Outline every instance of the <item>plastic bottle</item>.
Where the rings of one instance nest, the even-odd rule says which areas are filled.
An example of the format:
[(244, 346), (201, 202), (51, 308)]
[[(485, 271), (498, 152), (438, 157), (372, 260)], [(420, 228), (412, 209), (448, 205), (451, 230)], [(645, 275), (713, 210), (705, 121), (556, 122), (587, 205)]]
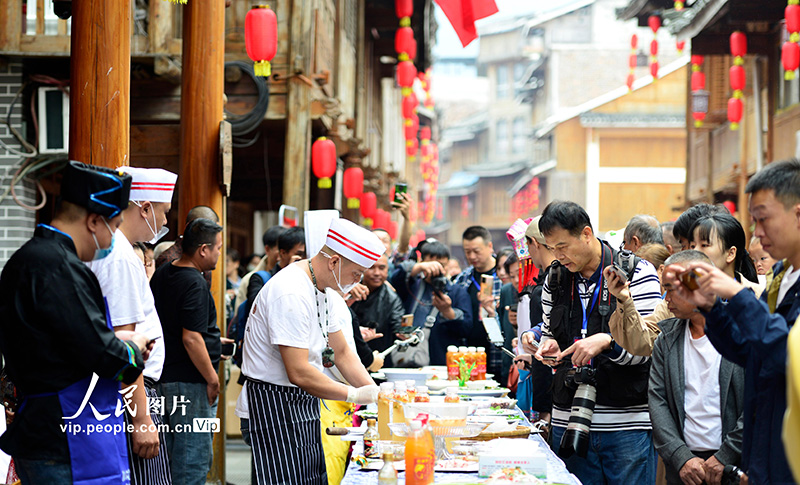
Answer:
[(394, 391), (394, 383), (390, 382), (385, 382), (381, 384), (378, 396), (378, 429), (380, 440), (387, 440), (391, 439), (391, 432), (388, 424), (392, 422), (392, 402)]
[(477, 374), (477, 380), (486, 380), (487, 355), (486, 351), (484, 347), (477, 347), (477, 355), (476, 364)]
[(423, 402), (425, 403), (430, 402), (429, 390), (427, 386), (418, 386), (416, 389), (416, 393), (414, 398), (414, 402)]
[(383, 453), (382, 458), (384, 463), (378, 474), (378, 485), (397, 485), (398, 481), (398, 474), (393, 464), (394, 457), (394, 453)]
[(460, 379), (460, 362), (462, 358), (465, 362), (467, 361), (468, 353), (468, 347), (464, 346), (460, 346), (458, 349), (457, 357), (457, 361), (459, 364), (459, 371), (457, 380)]
[(419, 421), (415, 420), (410, 423), (410, 433), (405, 445), (406, 485), (425, 485), (434, 483), (435, 450), (433, 441), (429, 433), (423, 429), (423, 424)]
[(460, 403), (460, 398), (457, 392), (458, 389), (455, 387), (447, 387), (446, 390), (446, 394), (444, 400), (445, 403)]
[(458, 362), (457, 357), (458, 351), (458, 347), (454, 346), (448, 346), (446, 356), (446, 362), (448, 374), (448, 380), (458, 380)]
[(472, 368), (469, 381), (477, 380), (478, 373), (477, 366), (477, 351), (476, 347), (469, 346), (468, 349), (467, 359), (466, 357), (465, 360), (468, 366), (471, 366), (476, 363), (475, 367)]
[(376, 420), (371, 418), (367, 420), (367, 429), (363, 435), (364, 455), (367, 458), (377, 458), (379, 455), (377, 447), (377, 442), (380, 438), (376, 425)]
[[(406, 388), (405, 382), (401, 381), (395, 382), (394, 400), (392, 403), (392, 422), (397, 423), (405, 423), (405, 414), (403, 404), (410, 402)], [(401, 436), (393, 435), (392, 439), (396, 441), (401, 440)]]
[(416, 394), (416, 392), (415, 388), (416, 382), (413, 380), (407, 380), (405, 381), (407, 392), (408, 398), (408, 402), (414, 402), (414, 398)]

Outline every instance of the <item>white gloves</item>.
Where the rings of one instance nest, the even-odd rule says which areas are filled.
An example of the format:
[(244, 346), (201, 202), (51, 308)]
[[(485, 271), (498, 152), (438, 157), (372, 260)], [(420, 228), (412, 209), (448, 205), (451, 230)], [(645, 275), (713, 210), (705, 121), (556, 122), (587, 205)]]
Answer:
[(379, 387), (376, 385), (368, 385), (357, 388), (348, 385), (347, 397), (346, 401), (350, 403), (361, 404), (370, 404), (376, 402), (379, 391)]

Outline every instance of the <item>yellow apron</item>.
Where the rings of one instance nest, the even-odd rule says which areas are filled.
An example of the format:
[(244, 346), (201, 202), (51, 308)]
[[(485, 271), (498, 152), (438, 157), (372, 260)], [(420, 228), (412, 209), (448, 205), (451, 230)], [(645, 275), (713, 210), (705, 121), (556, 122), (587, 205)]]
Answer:
[(329, 485), (339, 485), (343, 479), (347, 465), (347, 457), (350, 445), (350, 441), (342, 441), (340, 436), (328, 436), (324, 430), (328, 427), (352, 427), (352, 413), (354, 405), (346, 402), (326, 400), (320, 400), (321, 411), (320, 416), (322, 442)]
[(788, 345), (787, 374), (787, 411), (784, 418), (783, 435), (783, 440), (788, 461), (796, 481), (800, 483), (800, 329), (799, 318), (789, 333)]

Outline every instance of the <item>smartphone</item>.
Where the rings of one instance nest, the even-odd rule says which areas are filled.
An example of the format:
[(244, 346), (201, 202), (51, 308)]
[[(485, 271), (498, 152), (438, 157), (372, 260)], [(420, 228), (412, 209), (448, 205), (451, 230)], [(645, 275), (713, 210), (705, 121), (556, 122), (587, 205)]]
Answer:
[(620, 267), (615, 263), (613, 263), (611, 269), (617, 276), (623, 284), (627, 282), (628, 280), (627, 273)]
[(481, 288), (481, 294), (486, 298), (491, 298), (492, 296), (493, 285), (494, 277), (490, 275), (482, 275)]
[(236, 345), (235, 342), (231, 342), (233, 343), (223, 343), (221, 346), (221, 354), (226, 356), (230, 356), (234, 355), (236, 349)]
[(697, 280), (701, 275), (695, 270), (691, 270), (683, 273), (679, 275), (679, 279), (682, 285), (684, 285), (688, 290), (694, 291), (698, 289), (699, 287)]
[(412, 314), (407, 314), (402, 316), (401, 326), (404, 327), (412, 327), (413, 325), (414, 319), (414, 315)]
[(545, 361), (555, 362), (557, 361), (557, 357), (553, 356), (542, 355), (542, 359)]
[(395, 192), (393, 202), (398, 203), (403, 203), (403, 198), (399, 194), (406, 194), (408, 189), (407, 183), (395, 183)]
[(152, 343), (161, 338), (161, 336), (156, 336), (148, 341), (148, 346)]

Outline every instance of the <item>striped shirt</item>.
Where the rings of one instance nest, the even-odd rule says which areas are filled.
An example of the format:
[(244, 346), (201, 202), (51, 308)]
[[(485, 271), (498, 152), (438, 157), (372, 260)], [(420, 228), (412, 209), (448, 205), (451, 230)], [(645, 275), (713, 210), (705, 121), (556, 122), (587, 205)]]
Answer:
[[(646, 430), (651, 429), (648, 406), (646, 403), (641, 405), (626, 407), (617, 407), (596, 405), (590, 431), (601, 431)], [(644, 317), (651, 314), (661, 299), (659, 280), (654, 265), (643, 259), (637, 264), (630, 286), (630, 293), (637, 311)], [(574, 274), (577, 290), (585, 308), (590, 309), (592, 296), (600, 277), (598, 270), (591, 278), (585, 278), (579, 274)], [(547, 277), (544, 283), (542, 294), (542, 307), (543, 311), (542, 340), (554, 337), (550, 329), (550, 315), (552, 308), (552, 291)], [(616, 343), (614, 348), (604, 355), (617, 365), (638, 365), (648, 361), (650, 357), (636, 356), (629, 353)], [(553, 404), (552, 425), (566, 427), (570, 416), (571, 408), (563, 408)]]

